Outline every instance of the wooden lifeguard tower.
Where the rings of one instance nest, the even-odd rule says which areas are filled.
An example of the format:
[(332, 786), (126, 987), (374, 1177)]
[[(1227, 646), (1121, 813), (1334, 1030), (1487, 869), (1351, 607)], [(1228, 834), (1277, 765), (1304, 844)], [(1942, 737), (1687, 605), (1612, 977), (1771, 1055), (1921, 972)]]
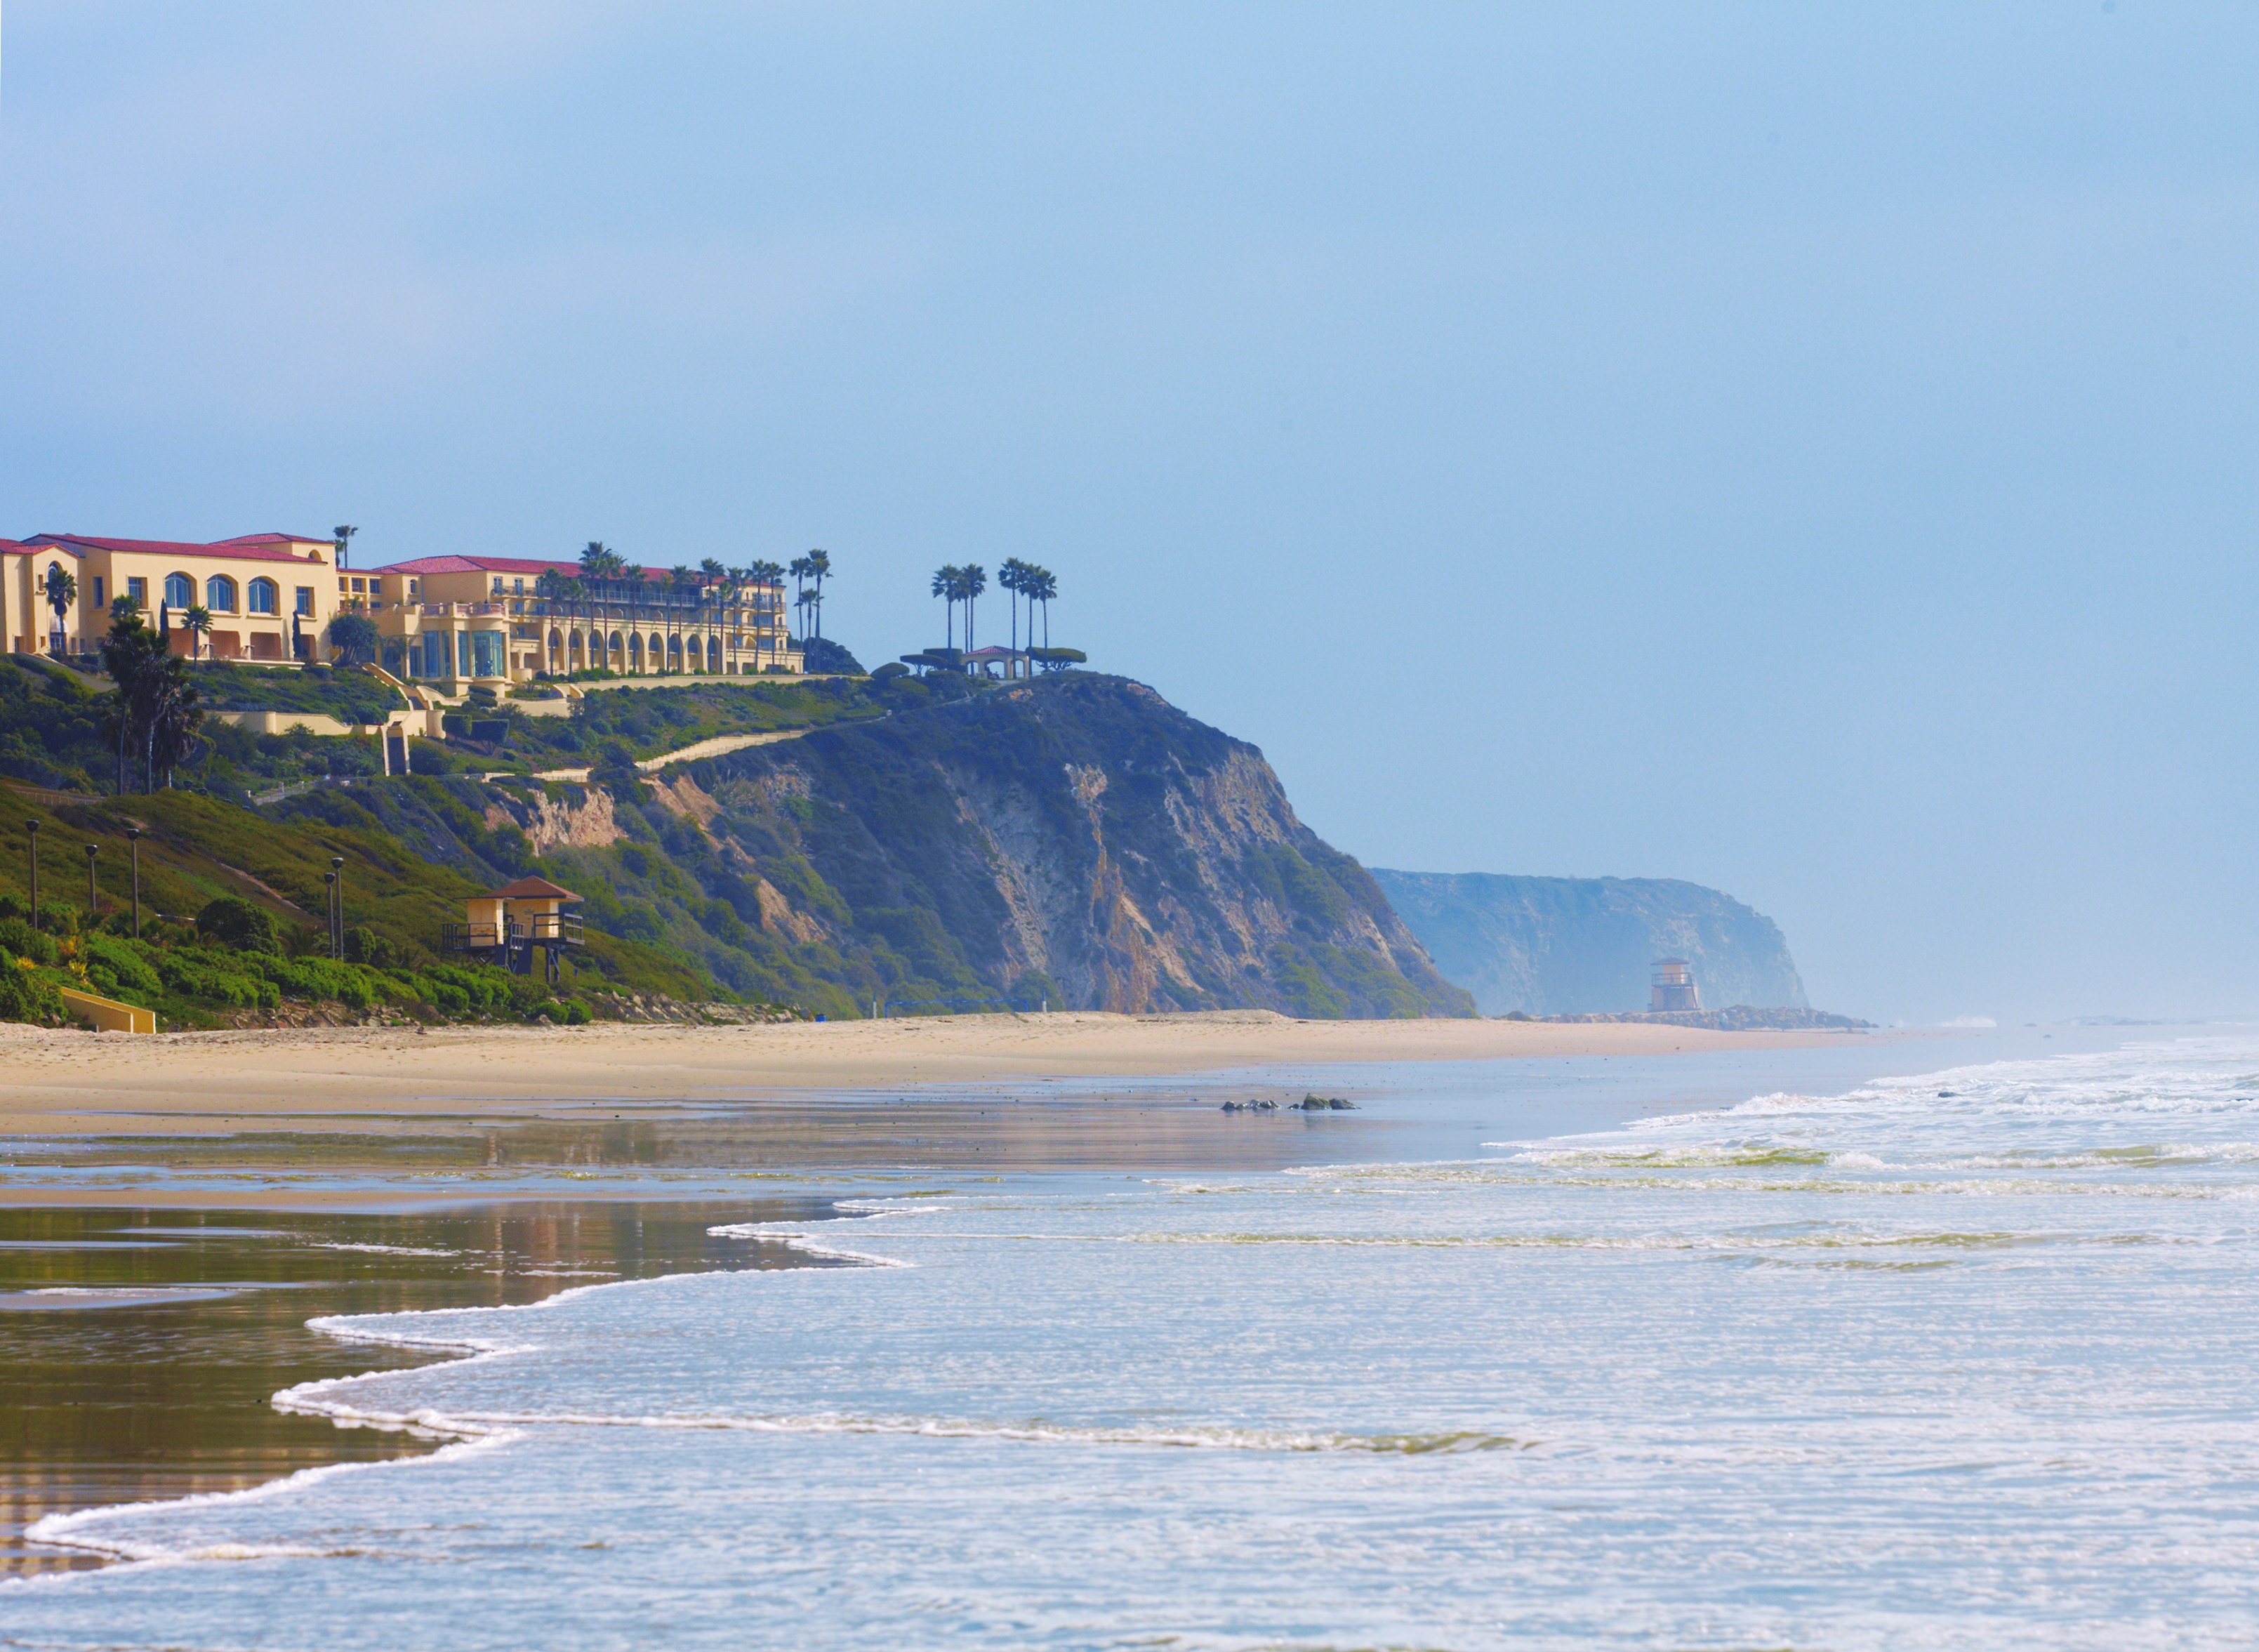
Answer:
[(532, 956), (537, 950), (545, 955), (545, 980), (553, 986), (561, 979), (560, 951), (583, 946), (582, 919), (577, 911), (567, 911), (583, 898), (539, 877), (527, 877), (467, 901), (467, 922), (445, 926), (442, 949), (498, 965), (515, 974), (531, 975)]
[(1692, 975), (1688, 960), (1674, 957), (1656, 960), (1651, 967), (1651, 1011), (1700, 1011), (1701, 1008), (1697, 984)]

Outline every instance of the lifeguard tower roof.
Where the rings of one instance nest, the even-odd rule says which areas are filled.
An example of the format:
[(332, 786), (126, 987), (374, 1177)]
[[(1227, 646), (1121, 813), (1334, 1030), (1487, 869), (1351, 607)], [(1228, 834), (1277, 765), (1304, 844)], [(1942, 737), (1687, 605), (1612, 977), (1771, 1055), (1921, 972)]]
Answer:
[(530, 876), (517, 880), (487, 894), (483, 899), (523, 900), (553, 900), (579, 902), (584, 898), (544, 879)]

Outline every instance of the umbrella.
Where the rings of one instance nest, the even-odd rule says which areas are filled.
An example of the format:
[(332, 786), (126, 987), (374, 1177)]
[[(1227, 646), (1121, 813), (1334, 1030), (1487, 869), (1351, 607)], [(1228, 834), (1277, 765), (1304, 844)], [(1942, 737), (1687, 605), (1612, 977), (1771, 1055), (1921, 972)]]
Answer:
[(159, 632), (160, 637), (167, 637), (169, 633), (169, 604), (160, 600), (160, 624)]
[(291, 618), (292, 652), (295, 659), (303, 657), (305, 652), (299, 614), (294, 610)]

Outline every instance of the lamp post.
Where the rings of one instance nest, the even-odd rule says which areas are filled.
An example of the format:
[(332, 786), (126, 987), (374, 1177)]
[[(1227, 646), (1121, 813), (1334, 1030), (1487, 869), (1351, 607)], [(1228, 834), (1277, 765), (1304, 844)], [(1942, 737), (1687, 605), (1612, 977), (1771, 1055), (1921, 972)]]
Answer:
[(139, 840), (142, 834), (140, 828), (129, 828), (128, 835), (132, 850), (132, 887), (133, 936), (138, 941), (141, 936), (139, 886)]
[(36, 930), (40, 928), (38, 894), (38, 834), (40, 824), (35, 818), (25, 822), (29, 835), (29, 870), (31, 916), (32, 928)]
[(99, 844), (89, 843), (84, 845), (87, 866), (89, 900), (89, 916), (88, 928), (91, 929), (98, 915), (98, 903), (96, 876), (96, 863), (99, 850)]
[(343, 943), (344, 923), (342, 869), (345, 863), (343, 856), (332, 856), (331, 880), (333, 887), (334, 902), (331, 930), (332, 958), (341, 961), (343, 958)]
[(333, 871), (324, 873), (330, 923), (331, 956), (333, 960), (337, 957), (335, 913), (338, 898), (338, 872)]

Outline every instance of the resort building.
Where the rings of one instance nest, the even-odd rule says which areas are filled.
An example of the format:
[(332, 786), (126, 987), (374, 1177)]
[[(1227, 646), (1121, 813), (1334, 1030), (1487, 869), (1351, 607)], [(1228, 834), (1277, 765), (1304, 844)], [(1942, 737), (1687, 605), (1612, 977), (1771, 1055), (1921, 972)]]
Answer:
[(802, 652), (787, 636), (782, 586), (697, 573), (684, 580), (661, 569), (627, 570), (616, 577), (588, 577), (577, 562), (449, 554), (416, 559), (340, 577), (340, 603), (347, 611), (366, 613), (379, 625), (382, 666), (397, 677), (445, 684), (451, 693), (474, 683), (524, 681), (538, 672), (559, 675), (596, 667), (631, 676), (680, 673), (746, 675), (802, 671)]
[[(175, 652), (213, 658), (282, 663), (325, 658), (324, 627), (338, 605), (331, 540), (278, 533), (258, 533), (215, 543), (153, 541), (42, 534), (20, 543), (0, 541), (0, 625), (13, 652), (91, 653), (109, 626), (109, 606), (118, 596), (133, 596), (152, 622), (169, 630)], [(60, 625), (46, 595), (49, 569), (59, 566), (75, 577), (78, 596)], [(200, 639), (182, 624), (185, 611), (200, 607), (210, 616), (210, 632)]]

